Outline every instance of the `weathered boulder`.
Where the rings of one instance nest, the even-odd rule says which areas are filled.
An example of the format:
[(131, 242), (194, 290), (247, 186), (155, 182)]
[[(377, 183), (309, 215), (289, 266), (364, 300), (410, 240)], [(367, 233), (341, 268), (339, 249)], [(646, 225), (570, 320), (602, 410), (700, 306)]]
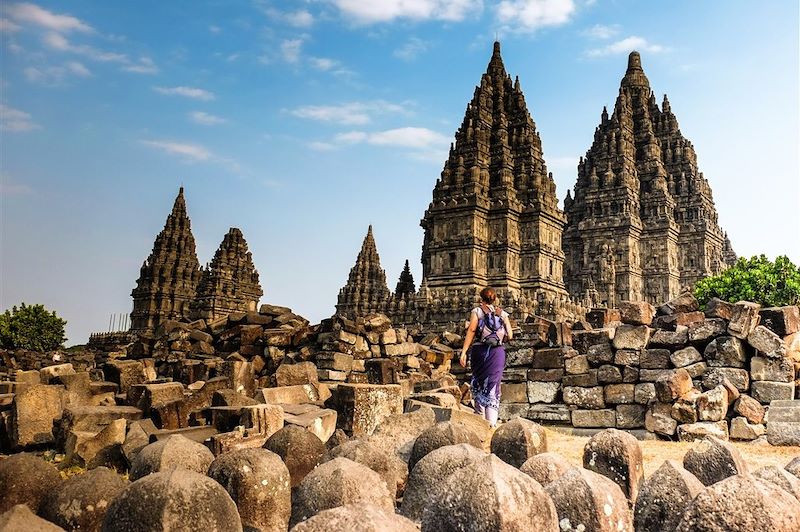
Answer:
[(683, 368), (679, 368), (675, 370), (665, 373), (657, 378), (654, 384), (658, 400), (665, 403), (671, 402), (687, 393), (693, 386), (691, 377), (687, 370)]
[(299, 485), (293, 499), (292, 514), (290, 525), (295, 525), (325, 510), (351, 504), (372, 504), (389, 512), (394, 512), (394, 497), (378, 474), (367, 467), (346, 458), (336, 458), (321, 465), (309, 473)]
[(292, 488), (297, 487), (309, 472), (313, 470), (319, 463), (326, 451), (324, 443), (312, 433), (300, 427), (293, 425), (288, 425), (271, 435), (263, 447), (279, 456), (285, 463), (290, 475)]
[(499, 426), (492, 437), (491, 444), (491, 452), (507, 463), (519, 469), (530, 457), (547, 451), (547, 440), (544, 428), (536, 423), (523, 418), (518, 417)]
[(734, 475), (706, 488), (699, 493), (683, 515), (675, 532), (792, 532), (800, 530), (800, 503), (785, 491), (775, 486), (747, 475)]
[(203, 474), (180, 468), (150, 474), (132, 483), (124, 489), (110, 505), (105, 515), (102, 530), (106, 532), (136, 532), (148, 530), (205, 530), (221, 532), (242, 532), (242, 527), (235, 503), (220, 484)]
[(121, 470), (125, 469), (126, 462), (122, 450), (122, 445), (125, 441), (127, 421), (121, 418), (116, 420), (97, 433), (78, 431), (71, 431), (67, 438), (65, 449), (65, 462), (90, 469), (100, 466), (112, 467)]
[(678, 435), (679, 441), (687, 442), (691, 442), (704, 439), (708, 436), (713, 436), (723, 440), (728, 440), (729, 434), (728, 425), (726, 421), (720, 421), (716, 422), (702, 422), (683, 424), (678, 427)]
[(321, 464), (338, 457), (346, 458), (369, 468), (380, 475), (393, 495), (401, 496), (405, 488), (408, 477), (408, 465), (393, 452), (381, 447), (369, 440), (358, 439), (349, 441), (330, 450), (322, 457)]
[(419, 528), (413, 521), (386, 509), (369, 504), (350, 504), (322, 511), (292, 528), (290, 532), (328, 532), (338, 530), (352, 532), (382, 532), (386, 531), (399, 532), (418, 532)]
[(765, 409), (758, 401), (747, 395), (740, 395), (739, 399), (734, 403), (733, 410), (740, 415), (746, 418), (748, 422), (758, 424), (762, 422), (766, 413)]
[(445, 479), (451, 474), (469, 464), (478, 461), (486, 456), (485, 452), (468, 444), (458, 444), (438, 448), (428, 454), (419, 461), (410, 473), (400, 509), (401, 514), (415, 521), (421, 521), (424, 509), (433, 501), (438, 499), (437, 492), (441, 487)]
[(0, 515), (0, 532), (64, 532), (64, 529), (35, 515), (27, 505), (23, 504), (17, 504)]
[(642, 301), (621, 301), (619, 307), (620, 315), (622, 323), (633, 325), (649, 325), (654, 318), (656, 309), (649, 303)]
[(217, 457), (209, 467), (208, 476), (223, 486), (236, 505), (244, 528), (269, 532), (285, 531), (288, 526), (291, 513), (291, 492), (289, 471), (279, 456), (263, 448), (250, 448), (225, 453)]
[(786, 465), (784, 469), (799, 478), (800, 478), (800, 456), (793, 459)]
[(745, 339), (758, 326), (760, 318), (758, 313), (760, 309), (760, 305), (756, 303), (744, 301), (740, 301), (733, 305), (729, 319), (728, 330), (729, 334), (740, 339)]
[(561, 477), (568, 471), (576, 466), (570, 462), (560, 454), (553, 452), (545, 452), (531, 457), (520, 467), (520, 471), (530, 476), (544, 487)]
[(711, 390), (701, 393), (697, 399), (697, 408), (699, 421), (717, 421), (724, 420), (727, 414), (728, 406), (728, 392), (724, 386), (719, 385)]
[(104, 517), (110, 503), (126, 488), (129, 483), (114, 471), (104, 467), (98, 467), (83, 474), (72, 476), (50, 491), (44, 501), (39, 512), (41, 516), (67, 530), (78, 530), (97, 531), (101, 529)]
[(475, 462), (467, 464), (453, 473), (443, 481), (436, 504), (429, 504), (424, 510), (421, 522), (421, 531), (492, 530), (531, 530), (558, 531), (558, 518), (553, 503), (539, 484), (531, 478), (493, 455), (489, 455)]
[(50, 443), (54, 441), (53, 428), (53, 422), (61, 418), (63, 411), (65, 390), (63, 386), (51, 385), (33, 385), (27, 386), (14, 396), (11, 409), (12, 414), (11, 423), (11, 442), (16, 447), (24, 447), (34, 445)]
[(153, 473), (167, 471), (173, 469), (184, 469), (205, 475), (209, 466), (214, 461), (214, 456), (208, 448), (181, 435), (173, 435), (161, 440), (157, 441), (142, 448), (132, 461), (129, 477), (133, 482)]
[(48, 491), (56, 487), (61, 481), (61, 477), (54, 466), (31, 454), (25, 453), (19, 453), (10, 456), (0, 461), (0, 513), (4, 513), (16, 505), (24, 504), (37, 513), (41, 504)]
[(481, 443), (479, 437), (471, 430), (461, 425), (448, 421), (438, 423), (422, 432), (418, 437), (414, 443), (409, 461), (409, 469), (413, 469), (417, 462), (426, 455), (432, 451), (441, 447), (465, 443), (481, 448)]
[(773, 465), (767, 465), (753, 472), (753, 476), (765, 482), (771, 483), (787, 492), (800, 501), (800, 479), (786, 470)]
[(434, 411), (428, 406), (424, 406), (404, 414), (396, 414), (386, 417), (376, 428), (371, 437), (371, 441), (384, 448), (390, 448), (406, 462), (409, 462), (414, 443), (419, 435), (425, 430), (435, 425), (437, 421)]
[(709, 367), (725, 367), (744, 368), (747, 358), (746, 350), (741, 340), (733, 336), (721, 336), (708, 344), (704, 351), (704, 358)]
[(607, 477), (618, 485), (626, 497), (633, 501), (637, 498), (639, 487), (643, 479), (644, 472), (641, 448), (636, 438), (629, 433), (615, 429), (606, 429), (592, 436), (584, 447), (583, 458), (583, 467)]
[(786, 353), (786, 347), (781, 337), (762, 325), (757, 325), (747, 337), (747, 342), (760, 353), (763, 353), (766, 357), (775, 358), (782, 358)]
[(705, 486), (709, 486), (728, 477), (739, 474), (748, 474), (747, 465), (737, 449), (731, 444), (712, 436), (708, 436), (696, 444), (684, 455), (683, 464), (685, 469), (696, 476)]
[(604, 476), (582, 468), (573, 468), (545, 487), (545, 491), (549, 494), (557, 510), (560, 531), (629, 532), (633, 530), (631, 515), (628, 508), (628, 502), (618, 485)]
[(634, 527), (637, 532), (671, 532), (676, 528), (683, 514), (698, 493), (704, 489), (703, 484), (691, 473), (684, 469), (680, 463), (672, 460), (666, 460), (654, 473), (643, 482), (636, 501), (633, 513), (634, 517)]

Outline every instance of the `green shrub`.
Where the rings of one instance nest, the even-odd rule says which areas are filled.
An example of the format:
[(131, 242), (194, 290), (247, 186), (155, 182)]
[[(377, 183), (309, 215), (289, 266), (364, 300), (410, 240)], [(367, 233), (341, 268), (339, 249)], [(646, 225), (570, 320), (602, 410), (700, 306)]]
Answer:
[(747, 259), (742, 257), (731, 267), (718, 275), (705, 278), (695, 284), (694, 295), (703, 307), (711, 298), (715, 297), (729, 302), (750, 301), (769, 307), (792, 305), (800, 304), (800, 269), (785, 256), (778, 256), (774, 263), (763, 255)]
[(53, 350), (61, 347), (66, 339), (65, 334), (66, 321), (58, 317), (54, 311), (50, 312), (42, 305), (35, 305), (29, 306), (22, 302), (19, 308), (16, 306), (0, 315), (0, 346), (11, 349), (18, 348), (39, 351)]

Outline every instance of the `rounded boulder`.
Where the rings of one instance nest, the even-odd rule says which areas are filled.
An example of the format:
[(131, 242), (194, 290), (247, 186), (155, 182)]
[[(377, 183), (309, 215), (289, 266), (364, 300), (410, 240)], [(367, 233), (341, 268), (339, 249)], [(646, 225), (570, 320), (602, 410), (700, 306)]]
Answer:
[(793, 459), (786, 465), (784, 469), (795, 476), (800, 478), (800, 456)]
[(589, 470), (575, 467), (544, 488), (551, 498), (558, 512), (558, 519), (561, 530), (581, 530), (597, 532), (631, 532), (633, 527), (627, 499), (617, 484), (606, 477)]
[(352, 532), (418, 532), (419, 528), (410, 520), (384, 508), (368, 504), (352, 504), (344, 506), (325, 510), (293, 527), (290, 532), (326, 532), (338, 530)]
[(448, 421), (444, 421), (436, 424), (424, 430), (417, 438), (414, 443), (409, 461), (409, 469), (413, 469), (417, 462), (426, 455), (432, 451), (441, 447), (464, 443), (472, 445), (477, 448), (481, 448), (481, 444), (480, 439), (476, 433), (468, 428), (462, 425)]
[(104, 467), (98, 467), (83, 474), (73, 476), (62, 483), (55, 489), (50, 491), (44, 501), (40, 510), (40, 515), (49, 521), (58, 525), (67, 530), (77, 530), (100, 531), (106, 511), (113, 500), (126, 488), (129, 483), (114, 471)]
[(0, 531), (5, 532), (64, 532), (64, 529), (34, 514), (26, 504), (19, 504), (12, 507), (7, 511), (0, 515)]
[(544, 487), (562, 476), (568, 471), (576, 467), (560, 454), (553, 452), (545, 452), (531, 457), (520, 467), (520, 471), (532, 477)]
[(205, 475), (214, 458), (213, 453), (205, 446), (180, 435), (172, 435), (167, 438), (150, 444), (142, 448), (132, 461), (129, 476), (132, 482), (154, 473), (179, 468)]
[(559, 526), (555, 507), (541, 486), (533, 479), (493, 455), (488, 455), (477, 461), (463, 466), (444, 480), (435, 500), (426, 506), (421, 521), (421, 532), (437, 532), (469, 530), (481, 531), (516, 530), (557, 531)]
[(116, 499), (112, 502), (105, 515), (102, 530), (106, 532), (137, 532), (189, 530), (212, 530), (216, 532), (242, 532), (242, 527), (235, 503), (221, 485), (207, 476), (181, 468), (150, 474), (132, 483), (122, 491)]
[(754, 472), (753, 476), (763, 481), (771, 483), (787, 492), (800, 501), (800, 479), (785, 470), (773, 465), (769, 465), (761, 468)]
[(208, 476), (223, 486), (236, 505), (244, 528), (264, 531), (285, 531), (288, 527), (291, 511), (291, 492), (289, 471), (279, 456), (272, 452), (262, 448), (252, 448), (233, 451), (219, 455), (209, 467)]
[(322, 458), (321, 464), (338, 457), (346, 458), (358, 463), (364, 465), (380, 475), (392, 493), (397, 496), (403, 495), (408, 477), (408, 465), (394, 453), (390, 453), (368, 440), (352, 440), (333, 448)]
[(671, 531), (675, 529), (687, 507), (704, 488), (703, 484), (691, 473), (685, 470), (680, 463), (673, 460), (666, 460), (642, 485), (635, 503), (634, 512), (634, 525), (636, 532), (654, 532)]
[(538, 424), (526, 419), (517, 417), (501, 425), (494, 433), (491, 440), (491, 452), (510, 465), (519, 468), (531, 457), (547, 451), (547, 440), (544, 428)]
[(625, 496), (632, 501), (636, 500), (639, 488), (644, 474), (642, 452), (638, 440), (629, 433), (616, 429), (605, 429), (592, 436), (585, 445), (583, 456), (583, 466), (612, 480), (619, 486)]
[(18, 453), (0, 461), (0, 513), (4, 513), (19, 504), (25, 504), (34, 512), (38, 512), (40, 506), (48, 491), (57, 487), (62, 481), (59, 473), (54, 466), (40, 458), (28, 453)]
[(708, 486), (737, 474), (747, 474), (748, 470), (745, 462), (736, 448), (728, 442), (723, 441), (713, 436), (707, 436), (698, 442), (684, 455), (683, 464), (685, 469), (695, 475), (703, 485)]
[(263, 447), (279, 456), (283, 461), (288, 469), (290, 475), (292, 488), (297, 487), (309, 472), (313, 470), (319, 463), (326, 451), (325, 444), (314, 434), (296, 425), (287, 425), (274, 433), (266, 442)]

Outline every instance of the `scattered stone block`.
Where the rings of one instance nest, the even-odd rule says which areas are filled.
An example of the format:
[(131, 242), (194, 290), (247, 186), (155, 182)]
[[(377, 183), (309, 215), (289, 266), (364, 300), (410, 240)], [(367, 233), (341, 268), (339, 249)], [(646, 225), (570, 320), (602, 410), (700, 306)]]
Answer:
[(774, 401), (781, 400), (790, 400), (794, 399), (795, 389), (795, 382), (791, 382), (753, 381), (751, 384), (751, 396), (762, 404), (769, 404)]
[(685, 346), (689, 340), (689, 334), (690, 328), (685, 327), (681, 327), (674, 331), (659, 329), (653, 330), (648, 347), (657, 348), (664, 348), (672, 350)]
[(319, 438), (323, 443), (327, 442), (336, 429), (337, 419), (338, 416), (336, 411), (331, 409), (324, 409), (307, 405), (301, 405), (309, 408), (298, 408), (294, 405), (286, 405), (285, 412), (283, 418), (285, 423), (299, 426), (310, 432)]
[(616, 428), (631, 429), (645, 427), (646, 406), (635, 404), (621, 404), (616, 406)]
[(762, 424), (752, 424), (744, 417), (733, 417), (730, 423), (729, 438), (735, 440), (741, 440), (752, 441), (766, 434), (766, 427)]
[(33, 385), (27, 387), (15, 395), (11, 409), (12, 414), (11, 421), (12, 428), (11, 435), (12, 446), (21, 447), (50, 443), (54, 441), (53, 428), (53, 422), (61, 418), (64, 406), (63, 402), (64, 392), (63, 386), (43, 385)]
[(760, 305), (751, 302), (741, 301), (733, 305), (731, 314), (728, 325), (728, 332), (733, 336), (743, 340), (747, 338), (754, 329), (758, 326)]
[(770, 358), (781, 358), (785, 356), (786, 352), (786, 347), (784, 342), (781, 337), (762, 325), (759, 325), (752, 330), (747, 337), (747, 342), (755, 349), (759, 352)]
[(121, 446), (125, 442), (127, 421), (121, 417), (111, 423), (98, 433), (75, 431), (71, 431), (67, 438), (65, 449), (65, 460), (66, 464), (76, 465), (90, 469), (102, 466), (112, 467), (119, 470), (124, 470), (126, 465)]
[(303, 428), (293, 425), (287, 425), (272, 435), (264, 445), (265, 449), (278, 455), (286, 465), (290, 475), (292, 488), (299, 486), (302, 481), (320, 462), (326, 451), (325, 445), (318, 437)]
[(533, 456), (547, 451), (547, 440), (545, 431), (543, 427), (531, 421), (521, 418), (516, 418), (499, 426), (492, 437), (491, 442), (491, 452), (507, 463), (518, 468), (527, 460)]
[(531, 457), (520, 467), (520, 471), (532, 477), (544, 487), (561, 477), (568, 471), (577, 467), (561, 455), (553, 452), (544, 452)]
[(618, 485), (606, 477), (586, 469), (573, 468), (546, 486), (545, 490), (550, 496), (558, 512), (559, 530), (574, 531), (582, 530), (599, 532), (628, 531), (633, 530), (631, 515), (628, 508), (628, 501)]
[(277, 369), (275, 373), (276, 382), (278, 387), (313, 384), (318, 383), (317, 368), (312, 362), (300, 362), (295, 364), (281, 364)]
[(664, 403), (654, 402), (650, 404), (645, 415), (645, 427), (648, 431), (665, 436), (670, 436), (674, 435), (678, 425), (677, 421), (671, 415), (672, 403)]
[(767, 413), (767, 438), (770, 444), (775, 445), (800, 445), (800, 401), (796, 400), (780, 400), (772, 403)]
[(688, 372), (683, 367), (664, 374), (658, 377), (655, 382), (655, 389), (658, 400), (665, 403), (673, 401), (687, 393), (693, 386), (691, 378)]
[(702, 354), (694, 347), (690, 346), (683, 349), (676, 351), (669, 356), (669, 358), (673, 365), (678, 368), (684, 367), (694, 363), (702, 361)]
[(617, 328), (612, 342), (615, 349), (623, 349), (640, 350), (645, 349), (649, 341), (652, 330), (648, 326), (644, 325), (637, 326), (631, 325), (622, 325)]
[(755, 381), (764, 381), (791, 382), (795, 380), (795, 368), (792, 360), (786, 357), (775, 358), (759, 357), (752, 357), (750, 360), (750, 376)]
[(685, 469), (695, 475), (703, 485), (709, 486), (733, 475), (742, 475), (748, 473), (747, 465), (737, 449), (732, 444), (712, 436), (707, 436), (692, 447), (684, 456), (683, 465)]
[(142, 362), (137, 360), (113, 360), (104, 365), (103, 372), (106, 379), (119, 385), (119, 392), (122, 394), (127, 394), (130, 388), (134, 385), (143, 383), (147, 381), (144, 366)]
[(762, 423), (766, 412), (765, 408), (756, 400), (747, 395), (740, 395), (739, 399), (734, 404), (733, 410), (741, 416), (743, 416), (749, 423), (758, 424)]
[(649, 325), (655, 316), (655, 308), (649, 303), (642, 301), (621, 301), (619, 307), (620, 315), (622, 323), (632, 325)]
[(710, 318), (718, 318), (726, 320), (730, 320), (732, 318), (734, 311), (734, 305), (715, 297), (706, 304), (705, 315)]
[(683, 424), (678, 427), (678, 435), (679, 441), (687, 442), (691, 442), (704, 439), (708, 436), (713, 436), (721, 440), (729, 440), (728, 424), (724, 421), (718, 422), (700, 422), (688, 424)]
[(760, 324), (764, 326), (779, 336), (782, 337), (793, 334), (800, 331), (800, 309), (796, 306), (785, 306), (783, 307), (776, 307), (764, 308), (759, 311), (760, 320)]
[(703, 484), (691, 473), (686, 470), (681, 464), (673, 460), (666, 460), (651, 476), (644, 480), (635, 503), (633, 511), (634, 521), (634, 529), (638, 532), (658, 532), (675, 530), (684, 512), (694, 499), (704, 488)]
[(697, 345), (705, 345), (717, 337), (722, 336), (727, 334), (727, 321), (720, 318), (707, 318), (702, 321), (694, 323), (688, 327), (688, 341)]
[(319, 383), (315, 384), (298, 385), (269, 388), (264, 388), (260, 390), (260, 400), (267, 404), (314, 404), (323, 403), (332, 396), (329, 389), (326, 384)]
[(728, 393), (724, 386), (720, 385), (711, 390), (701, 393), (697, 399), (697, 403), (698, 417), (700, 421), (720, 421), (726, 418), (728, 407)]
[(338, 419), (339, 427), (355, 436), (368, 435), (372, 434), (375, 429), (386, 417), (403, 412), (403, 401), (400, 385), (346, 384), (340, 384), (337, 390), (340, 415)]
[(733, 336), (721, 336), (708, 344), (704, 352), (704, 358), (707, 364), (712, 367), (727, 367), (744, 368), (747, 358), (745, 349), (740, 339)]
[(672, 418), (681, 423), (693, 423), (698, 421), (698, 400), (700, 396), (700, 391), (694, 388), (676, 400), (672, 406), (671, 413)]
[(712, 389), (719, 385), (723, 385), (727, 382), (732, 390), (736, 391), (734, 399), (738, 397), (738, 392), (744, 392), (748, 390), (750, 386), (750, 375), (746, 370), (737, 368), (714, 367), (710, 369), (702, 375), (702, 384), (705, 389)]

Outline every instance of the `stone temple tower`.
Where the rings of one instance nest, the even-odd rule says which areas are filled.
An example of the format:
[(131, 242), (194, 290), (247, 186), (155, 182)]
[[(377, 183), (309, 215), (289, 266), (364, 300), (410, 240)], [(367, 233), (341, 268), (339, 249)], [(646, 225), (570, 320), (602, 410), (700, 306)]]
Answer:
[(230, 228), (212, 259), (203, 272), (197, 291), (197, 295), (191, 306), (193, 320), (202, 318), (213, 320), (237, 311), (256, 311), (259, 300), (263, 293), (259, 280), (259, 275), (255, 268), (246, 242), (240, 229)]
[(189, 217), (187, 213), (183, 187), (181, 187), (163, 229), (157, 236), (151, 253), (142, 265), (137, 283), (131, 294), (133, 298), (133, 310), (131, 314), (131, 331), (138, 332), (153, 329), (167, 319), (180, 320), (188, 318), (190, 302), (194, 299), (201, 274)]
[(554, 304), (568, 299), (562, 272), (564, 257), (561, 245), (561, 235), (566, 219), (558, 205), (555, 183), (545, 164), (539, 134), (529, 112), (518, 79), (513, 81), (506, 72), (500, 52), (500, 45), (496, 42), (487, 70), (475, 90), (433, 193), (433, 198), (421, 222), (424, 232), (422, 256), (423, 276), (418, 303), (428, 307), (427, 319), (431, 321), (462, 320), (465, 312), (476, 302), (480, 290), (488, 284), (496, 289), (503, 305), (526, 309), (523, 313), (552, 314)]
[(564, 205), (568, 221), (563, 238), (563, 247), (566, 257), (564, 277), (571, 297), (590, 305), (616, 305), (622, 300), (642, 300), (658, 303), (671, 299), (703, 277), (722, 271), (736, 257), (719, 225), (709, 183), (698, 170), (694, 146), (682, 135), (666, 95), (660, 108), (641, 65), (640, 54), (631, 52), (612, 115), (604, 108), (591, 146), (579, 163), (574, 195), (568, 192)]
[(381, 267), (380, 259), (375, 242), (371, 225), (370, 225), (355, 263), (349, 274), (348, 280), (345, 286), (340, 290), (336, 307), (337, 314), (349, 317), (362, 316), (372, 312), (386, 312), (389, 299), (391, 295), (387, 284), (385, 272)]

